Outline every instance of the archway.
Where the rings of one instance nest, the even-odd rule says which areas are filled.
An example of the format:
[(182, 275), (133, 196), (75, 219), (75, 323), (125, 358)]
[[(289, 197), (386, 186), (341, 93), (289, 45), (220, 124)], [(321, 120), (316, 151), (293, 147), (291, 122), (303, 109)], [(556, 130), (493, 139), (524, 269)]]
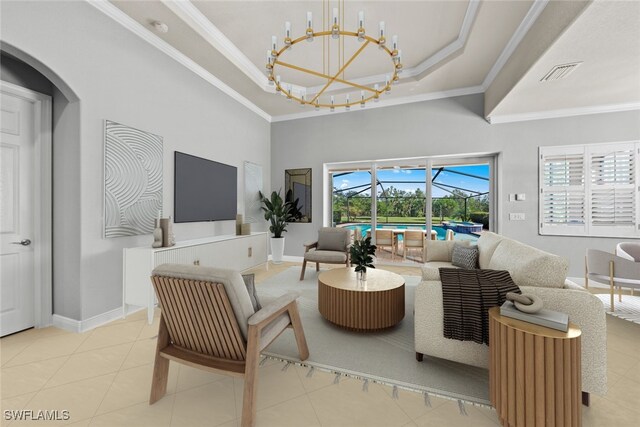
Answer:
[[(80, 165), (79, 153), (80, 149), (80, 97), (55, 71), (28, 53), (5, 42), (0, 42), (0, 51), (20, 63), (24, 70), (30, 70), (30, 75), (38, 75), (50, 82), (53, 89), (44, 97), (36, 90), (20, 90), (31, 85), (18, 81), (16, 85), (3, 83), (3, 89), (33, 101), (39, 116), (39, 123), (48, 123), (48, 127), (40, 125), (37, 142), (36, 169), (37, 194), (35, 207), (37, 211), (34, 235), (38, 235), (34, 249), (36, 253), (35, 288), (35, 327), (50, 326), (54, 320), (53, 313), (68, 310), (68, 296), (80, 293), (79, 281), (72, 278), (80, 273), (80, 233), (69, 233), (68, 230), (77, 229), (80, 218), (79, 203), (69, 203), (69, 194), (79, 202), (81, 185), (69, 170), (69, 164)], [(81, 310), (79, 305), (70, 309)], [(77, 252), (69, 248), (78, 248)]]

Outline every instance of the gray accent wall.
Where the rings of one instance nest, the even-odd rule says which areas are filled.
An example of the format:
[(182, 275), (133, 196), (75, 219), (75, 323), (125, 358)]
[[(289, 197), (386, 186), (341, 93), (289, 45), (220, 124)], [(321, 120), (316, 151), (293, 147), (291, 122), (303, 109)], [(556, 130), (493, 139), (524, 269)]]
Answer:
[(2, 53), (0, 56), (0, 80), (14, 84), (52, 97), (54, 88), (52, 84), (49, 80), (36, 70), (23, 62), (16, 59), (9, 55)]
[[(501, 152), (502, 213), (499, 218), (502, 234), (539, 248), (568, 258), (570, 262), (570, 276), (582, 276), (585, 250), (592, 247), (612, 252), (620, 239), (578, 237), (538, 236), (538, 146), (578, 144), (634, 140), (640, 140), (640, 111), (601, 114), (491, 125), (483, 119), (483, 94), (460, 97), (338, 114), (274, 123), (271, 128), (271, 181), (273, 190), (284, 186), (284, 169), (313, 167), (313, 224), (289, 224), (284, 255), (303, 256), (303, 243), (314, 241), (323, 219), (323, 163), (454, 154)], [(526, 193), (526, 201), (508, 202), (508, 193)], [(525, 213), (526, 221), (509, 221), (509, 213)]]
[[(103, 146), (104, 120), (108, 119), (163, 136), (164, 140), (164, 216), (173, 215), (173, 152), (177, 150), (238, 167), (238, 209), (243, 210), (243, 160), (263, 165), (265, 189), (270, 187), (270, 124), (260, 117), (85, 2), (2, 2), (1, 26), (3, 48), (18, 58), (32, 65), (26, 58), (33, 58), (48, 68), (44, 74), (59, 88), (69, 88), (73, 93), (54, 94), (54, 241), (54, 313), (77, 320), (84, 320), (122, 307), (122, 248), (151, 245), (152, 235), (103, 239)], [(178, 224), (174, 227), (176, 240), (235, 233), (234, 220), (206, 223)]]

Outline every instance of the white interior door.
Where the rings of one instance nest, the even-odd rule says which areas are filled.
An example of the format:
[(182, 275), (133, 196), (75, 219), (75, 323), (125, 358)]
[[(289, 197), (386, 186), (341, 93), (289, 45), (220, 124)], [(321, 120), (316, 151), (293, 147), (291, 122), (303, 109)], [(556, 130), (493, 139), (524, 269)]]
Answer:
[(35, 290), (33, 237), (34, 229), (34, 166), (35, 136), (34, 125), (35, 115), (33, 103), (18, 97), (5, 93), (0, 93), (0, 100), (0, 281), (0, 337), (34, 326), (34, 294)]

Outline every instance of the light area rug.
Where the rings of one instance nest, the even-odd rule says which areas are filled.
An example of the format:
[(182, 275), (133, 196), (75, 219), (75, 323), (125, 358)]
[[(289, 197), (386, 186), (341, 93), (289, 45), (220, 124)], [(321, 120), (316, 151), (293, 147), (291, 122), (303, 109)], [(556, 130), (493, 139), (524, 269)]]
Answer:
[(621, 303), (616, 292), (614, 304), (615, 311), (611, 312), (610, 299), (610, 294), (596, 294), (594, 295), (602, 301), (606, 312), (610, 315), (616, 317), (638, 324), (640, 324), (640, 296), (623, 295)]
[(363, 390), (367, 385), (367, 380), (396, 387), (424, 393), (427, 402), (430, 394), (472, 404), (489, 405), (489, 383), (487, 370), (426, 356), (422, 363), (415, 360), (413, 316), (415, 288), (420, 281), (419, 277), (405, 276), (405, 317), (398, 325), (380, 332), (353, 332), (337, 327), (322, 317), (317, 308), (317, 272), (307, 271), (305, 280), (299, 281), (300, 267), (291, 267), (283, 272), (269, 278), (257, 285), (257, 292), (262, 305), (289, 291), (300, 292), (298, 304), (304, 329), (310, 352), (309, 360), (300, 362), (293, 333), (289, 328), (262, 352), (265, 356), (336, 373), (336, 381), (343, 375), (363, 380)]

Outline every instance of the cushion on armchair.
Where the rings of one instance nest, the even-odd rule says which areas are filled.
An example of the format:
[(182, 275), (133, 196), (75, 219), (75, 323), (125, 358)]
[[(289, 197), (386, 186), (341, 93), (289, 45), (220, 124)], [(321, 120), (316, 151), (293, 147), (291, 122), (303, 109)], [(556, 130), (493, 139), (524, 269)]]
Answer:
[(333, 251), (345, 251), (349, 243), (351, 230), (342, 228), (338, 228), (324, 227), (318, 231), (318, 243), (317, 248), (318, 250)]
[(346, 263), (347, 259), (347, 254), (344, 252), (324, 250), (316, 250), (307, 252), (304, 256), (304, 259), (311, 262), (332, 263)]

